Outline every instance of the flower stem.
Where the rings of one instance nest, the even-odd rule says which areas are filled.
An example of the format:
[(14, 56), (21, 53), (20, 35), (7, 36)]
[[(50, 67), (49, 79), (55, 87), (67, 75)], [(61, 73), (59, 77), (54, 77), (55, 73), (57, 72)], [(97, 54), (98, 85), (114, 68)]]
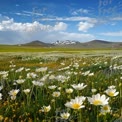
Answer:
[(99, 108), (97, 105), (97, 122), (99, 122), (99, 112), (98, 114), (99, 110), (98, 112)]

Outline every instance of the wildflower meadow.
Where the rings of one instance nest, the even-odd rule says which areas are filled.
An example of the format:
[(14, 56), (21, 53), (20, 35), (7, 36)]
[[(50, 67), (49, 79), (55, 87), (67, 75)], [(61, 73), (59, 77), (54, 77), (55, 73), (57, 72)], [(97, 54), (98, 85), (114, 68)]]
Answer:
[(122, 122), (122, 56), (107, 56), (103, 55), (97, 56), (85, 56), (77, 57), (79, 56), (65, 57), (60, 57), (56, 56), (49, 58), (43, 57), (25, 56), (19, 55), (21, 56), (11, 56), (0, 58), (0, 122)]

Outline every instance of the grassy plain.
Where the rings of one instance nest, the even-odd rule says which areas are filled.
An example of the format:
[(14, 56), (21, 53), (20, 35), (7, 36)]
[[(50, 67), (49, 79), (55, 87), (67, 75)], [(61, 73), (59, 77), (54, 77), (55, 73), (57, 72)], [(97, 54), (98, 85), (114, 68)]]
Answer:
[[(30, 47), (14, 46), (10, 46), (2, 45), (0, 48), (0, 121), (3, 122), (121, 122), (122, 120), (122, 56), (122, 50), (108, 49), (86, 49), (52, 48)], [(88, 98), (97, 98), (92, 104)], [(103, 105), (105, 101), (104, 96), (108, 100), (107, 104)], [(102, 96), (101, 99), (97, 96)], [(79, 108), (83, 105), (83, 108)]]

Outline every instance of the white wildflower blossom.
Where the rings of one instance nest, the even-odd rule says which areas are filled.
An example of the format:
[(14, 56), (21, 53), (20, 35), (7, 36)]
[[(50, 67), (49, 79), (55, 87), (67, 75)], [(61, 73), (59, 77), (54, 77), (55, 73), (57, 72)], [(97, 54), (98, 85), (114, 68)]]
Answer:
[(67, 120), (69, 118), (70, 114), (71, 113), (65, 112), (63, 113), (60, 114), (60, 115), (62, 119)]
[(92, 104), (96, 106), (99, 105), (104, 105), (108, 104), (108, 100), (110, 99), (105, 97), (107, 96), (103, 95), (101, 97), (99, 93), (95, 95), (92, 95), (92, 97), (88, 97), (88, 101)]

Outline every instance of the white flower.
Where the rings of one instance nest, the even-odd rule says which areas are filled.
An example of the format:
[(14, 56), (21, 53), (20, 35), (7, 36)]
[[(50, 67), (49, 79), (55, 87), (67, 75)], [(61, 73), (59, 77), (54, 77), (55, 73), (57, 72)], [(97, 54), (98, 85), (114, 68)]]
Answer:
[(36, 78), (37, 76), (37, 74), (36, 74), (32, 72), (33, 73), (28, 73), (27, 76), (27, 78)]
[(0, 71), (0, 75), (3, 75), (8, 74), (8, 71)]
[(109, 113), (111, 111), (111, 107), (109, 105), (105, 105), (101, 107), (101, 112), (102, 114)]
[(107, 95), (111, 97), (116, 96), (120, 93), (115, 91), (117, 90), (115, 89), (107, 89), (105, 92)]
[(85, 71), (87, 72), (83, 72), (82, 75), (86, 76), (91, 72), (89, 71)]
[(47, 71), (47, 67), (40, 67), (42, 68), (38, 68), (37, 67), (36, 72), (46, 72)]
[(94, 94), (97, 90), (98, 89), (91, 89), (91, 90)]
[(4, 72), (0, 72), (0, 76), (1, 74), (3, 79), (7, 79), (8, 73), (7, 71), (2, 71)]
[(65, 63), (63, 62), (59, 63), (62, 65), (65, 65)]
[(56, 91), (57, 92), (53, 92), (52, 96), (55, 97), (59, 97), (60, 96), (60, 92)]
[(55, 76), (54, 75), (50, 75), (49, 78), (51, 80), (55, 79)]
[(10, 91), (9, 94), (9, 95), (14, 96), (16, 96), (19, 91), (19, 89), (15, 89), (14, 91), (14, 89)]
[(78, 83), (80, 84), (75, 84), (71, 85), (74, 89), (79, 90), (85, 89), (84, 88), (88, 85), (84, 85), (84, 83)]
[(69, 118), (70, 114), (71, 113), (66, 112), (65, 114), (65, 112), (60, 114), (61, 118), (67, 120)]
[(58, 86), (53, 85), (52, 86), (48, 86), (49, 89), (54, 89)]
[(92, 104), (97, 106), (98, 105), (104, 105), (108, 104), (108, 100), (110, 99), (105, 97), (107, 96), (103, 95), (101, 97), (99, 93), (95, 95), (92, 95), (92, 97), (88, 97), (88, 101)]
[(107, 89), (115, 89), (116, 86), (112, 85), (107, 87), (109, 88)]
[(25, 82), (25, 79), (19, 79), (15, 81), (19, 84), (21, 84)]
[(30, 89), (25, 89), (22, 91), (26, 94), (28, 94), (30, 91)]
[(12, 90), (8, 93), (13, 101), (14, 100), (16, 99), (16, 95), (18, 94), (19, 90), (20, 89), (17, 89), (13, 90), (15, 89)]
[(3, 88), (3, 85), (0, 86), (0, 92)]
[(71, 88), (67, 89), (66, 88), (66, 93), (68, 93), (69, 94), (73, 92), (73, 89)]
[(37, 86), (41, 86), (40, 87), (44, 85), (44, 83), (37, 81), (32, 81), (33, 85)]
[(44, 81), (42, 82), (46, 81), (49, 75), (50, 74), (47, 74), (43, 76), (40, 80), (40, 81)]
[(48, 106), (43, 106), (41, 110), (41, 112), (49, 112), (51, 110), (51, 106), (50, 105)]
[(0, 93), (0, 100), (2, 100), (2, 93)]
[(29, 68), (25, 68), (25, 71), (29, 71), (31, 69)]
[(93, 76), (95, 74), (93, 73), (89, 73), (88, 76)]
[(58, 87), (58, 90), (61, 90), (61, 87)]
[(84, 102), (86, 98), (87, 97), (82, 96), (78, 96), (74, 98), (77, 100), (82, 100)]
[(14, 72), (21, 72), (23, 69), (24, 71), (24, 67), (22, 67), (18, 69)]
[(85, 97), (82, 96), (78, 97), (80, 96), (76, 97), (75, 99), (71, 99), (71, 101), (67, 102), (65, 105), (65, 106), (73, 109), (77, 109), (84, 108), (86, 106), (82, 105), (84, 100), (85, 100)]
[(62, 82), (62, 83), (68, 80), (70, 78), (62, 75), (59, 75), (55, 77), (55, 79)]
[(11, 68), (13, 68), (17, 66), (13, 64), (12, 64), (8, 66)]
[(78, 63), (74, 63), (73, 67), (75, 67), (76, 69), (80, 66), (79, 65)]

